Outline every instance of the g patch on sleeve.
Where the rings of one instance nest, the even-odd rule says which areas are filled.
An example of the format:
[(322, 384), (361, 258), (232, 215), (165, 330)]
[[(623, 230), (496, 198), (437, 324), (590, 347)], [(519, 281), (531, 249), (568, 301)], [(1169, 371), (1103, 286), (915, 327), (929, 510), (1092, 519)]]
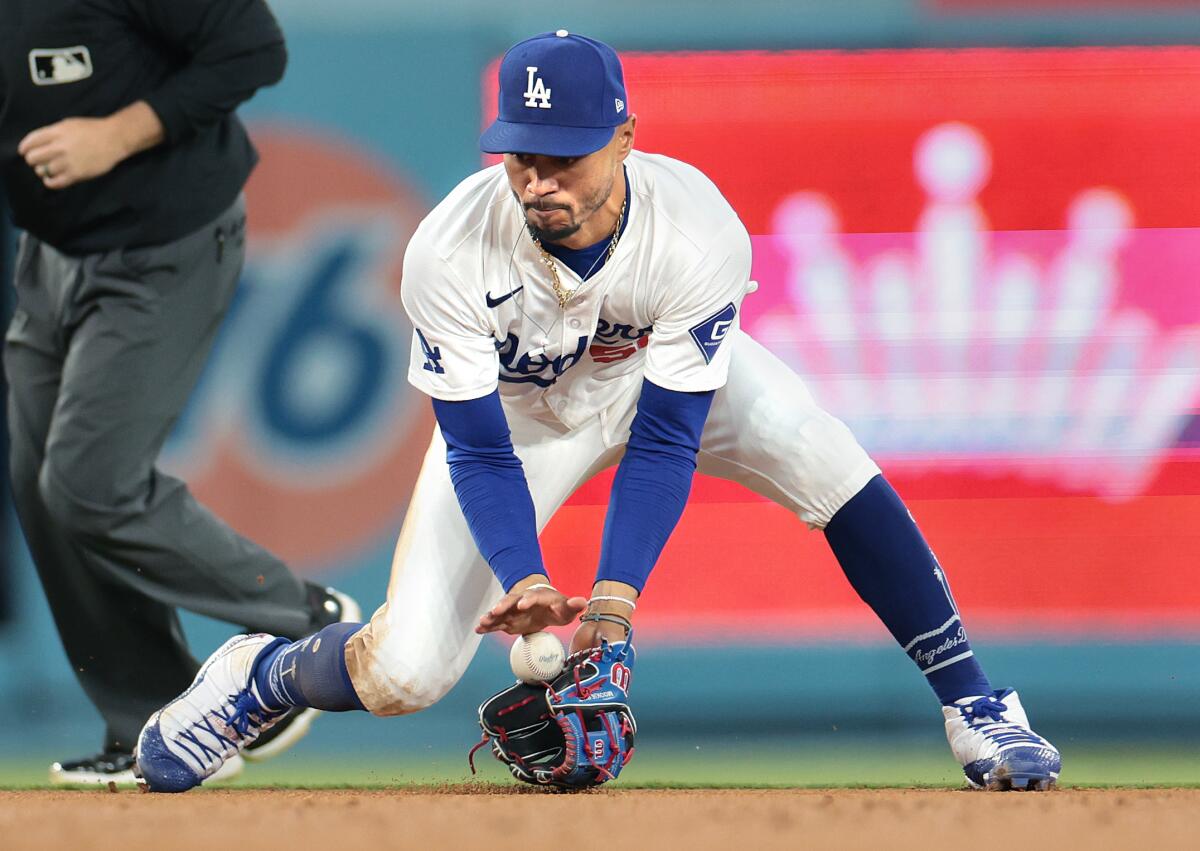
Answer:
[(718, 312), (689, 329), (690, 334), (700, 350), (707, 363), (711, 363), (720, 345), (731, 329), (737, 310), (733, 303), (729, 303)]

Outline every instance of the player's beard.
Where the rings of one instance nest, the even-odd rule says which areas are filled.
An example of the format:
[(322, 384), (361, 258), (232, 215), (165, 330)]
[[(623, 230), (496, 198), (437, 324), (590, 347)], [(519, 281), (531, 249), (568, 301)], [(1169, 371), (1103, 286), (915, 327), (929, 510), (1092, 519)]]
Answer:
[[(544, 243), (558, 243), (574, 235), (607, 201), (613, 191), (614, 179), (610, 177), (606, 185), (600, 188), (580, 204), (583, 214), (578, 217), (570, 206), (555, 204), (521, 204), (526, 216), (526, 224), (532, 236)], [(565, 210), (568, 215), (569, 223), (561, 227), (549, 229), (539, 228), (529, 220), (528, 210)]]

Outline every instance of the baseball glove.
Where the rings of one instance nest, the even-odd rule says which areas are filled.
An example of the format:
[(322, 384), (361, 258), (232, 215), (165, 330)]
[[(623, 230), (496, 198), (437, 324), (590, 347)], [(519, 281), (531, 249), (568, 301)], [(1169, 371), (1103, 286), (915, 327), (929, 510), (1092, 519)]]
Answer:
[(507, 766), (516, 779), (532, 784), (574, 790), (593, 787), (616, 778), (633, 755), (636, 724), (627, 700), (635, 654), (630, 640), (611, 644), (603, 640), (600, 647), (578, 652), (567, 658), (563, 672), (550, 683), (532, 685), (519, 682), (488, 699), (479, 708), (479, 721), (484, 736), (471, 752), (471, 771), (475, 750), (490, 744), (493, 755)]

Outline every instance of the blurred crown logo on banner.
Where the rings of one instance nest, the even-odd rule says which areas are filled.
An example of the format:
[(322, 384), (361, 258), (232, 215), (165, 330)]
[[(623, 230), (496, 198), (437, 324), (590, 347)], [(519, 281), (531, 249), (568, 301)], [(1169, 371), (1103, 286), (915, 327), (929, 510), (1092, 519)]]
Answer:
[(914, 148), (914, 173), (928, 200), (911, 234), (841, 234), (835, 204), (816, 191), (787, 196), (774, 210), (774, 233), (788, 259), (785, 303), (763, 315), (747, 329), (805, 376), (819, 401), (847, 422), (876, 456), (984, 472), (1012, 472), (1113, 498), (1135, 496), (1152, 476), (1162, 455), (1173, 445), (1200, 396), (1200, 327), (1165, 328), (1157, 318), (1120, 299), (1123, 287), (1155, 284), (1122, 272), (1122, 249), (1143, 233), (1134, 228), (1134, 210), (1118, 190), (1098, 187), (1079, 191), (1069, 206), (1065, 231), (992, 231), (978, 197), (991, 176), (991, 157), (986, 138), (970, 125), (949, 121), (924, 132)]

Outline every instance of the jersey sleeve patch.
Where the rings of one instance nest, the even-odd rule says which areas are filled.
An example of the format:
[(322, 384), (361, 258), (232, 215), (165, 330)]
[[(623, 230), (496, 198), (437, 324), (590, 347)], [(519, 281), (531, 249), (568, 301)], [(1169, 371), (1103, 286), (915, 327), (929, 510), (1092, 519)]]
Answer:
[(733, 303), (729, 303), (716, 313), (689, 329), (689, 333), (700, 350), (706, 362), (710, 364), (720, 345), (731, 329), (737, 310)]
[(438, 374), (445, 374), (445, 369), (441, 364), (442, 353), (439, 346), (431, 346), (422, 331), (418, 328), (414, 329), (419, 340), (422, 351), (425, 357), (423, 368), (428, 371)]

